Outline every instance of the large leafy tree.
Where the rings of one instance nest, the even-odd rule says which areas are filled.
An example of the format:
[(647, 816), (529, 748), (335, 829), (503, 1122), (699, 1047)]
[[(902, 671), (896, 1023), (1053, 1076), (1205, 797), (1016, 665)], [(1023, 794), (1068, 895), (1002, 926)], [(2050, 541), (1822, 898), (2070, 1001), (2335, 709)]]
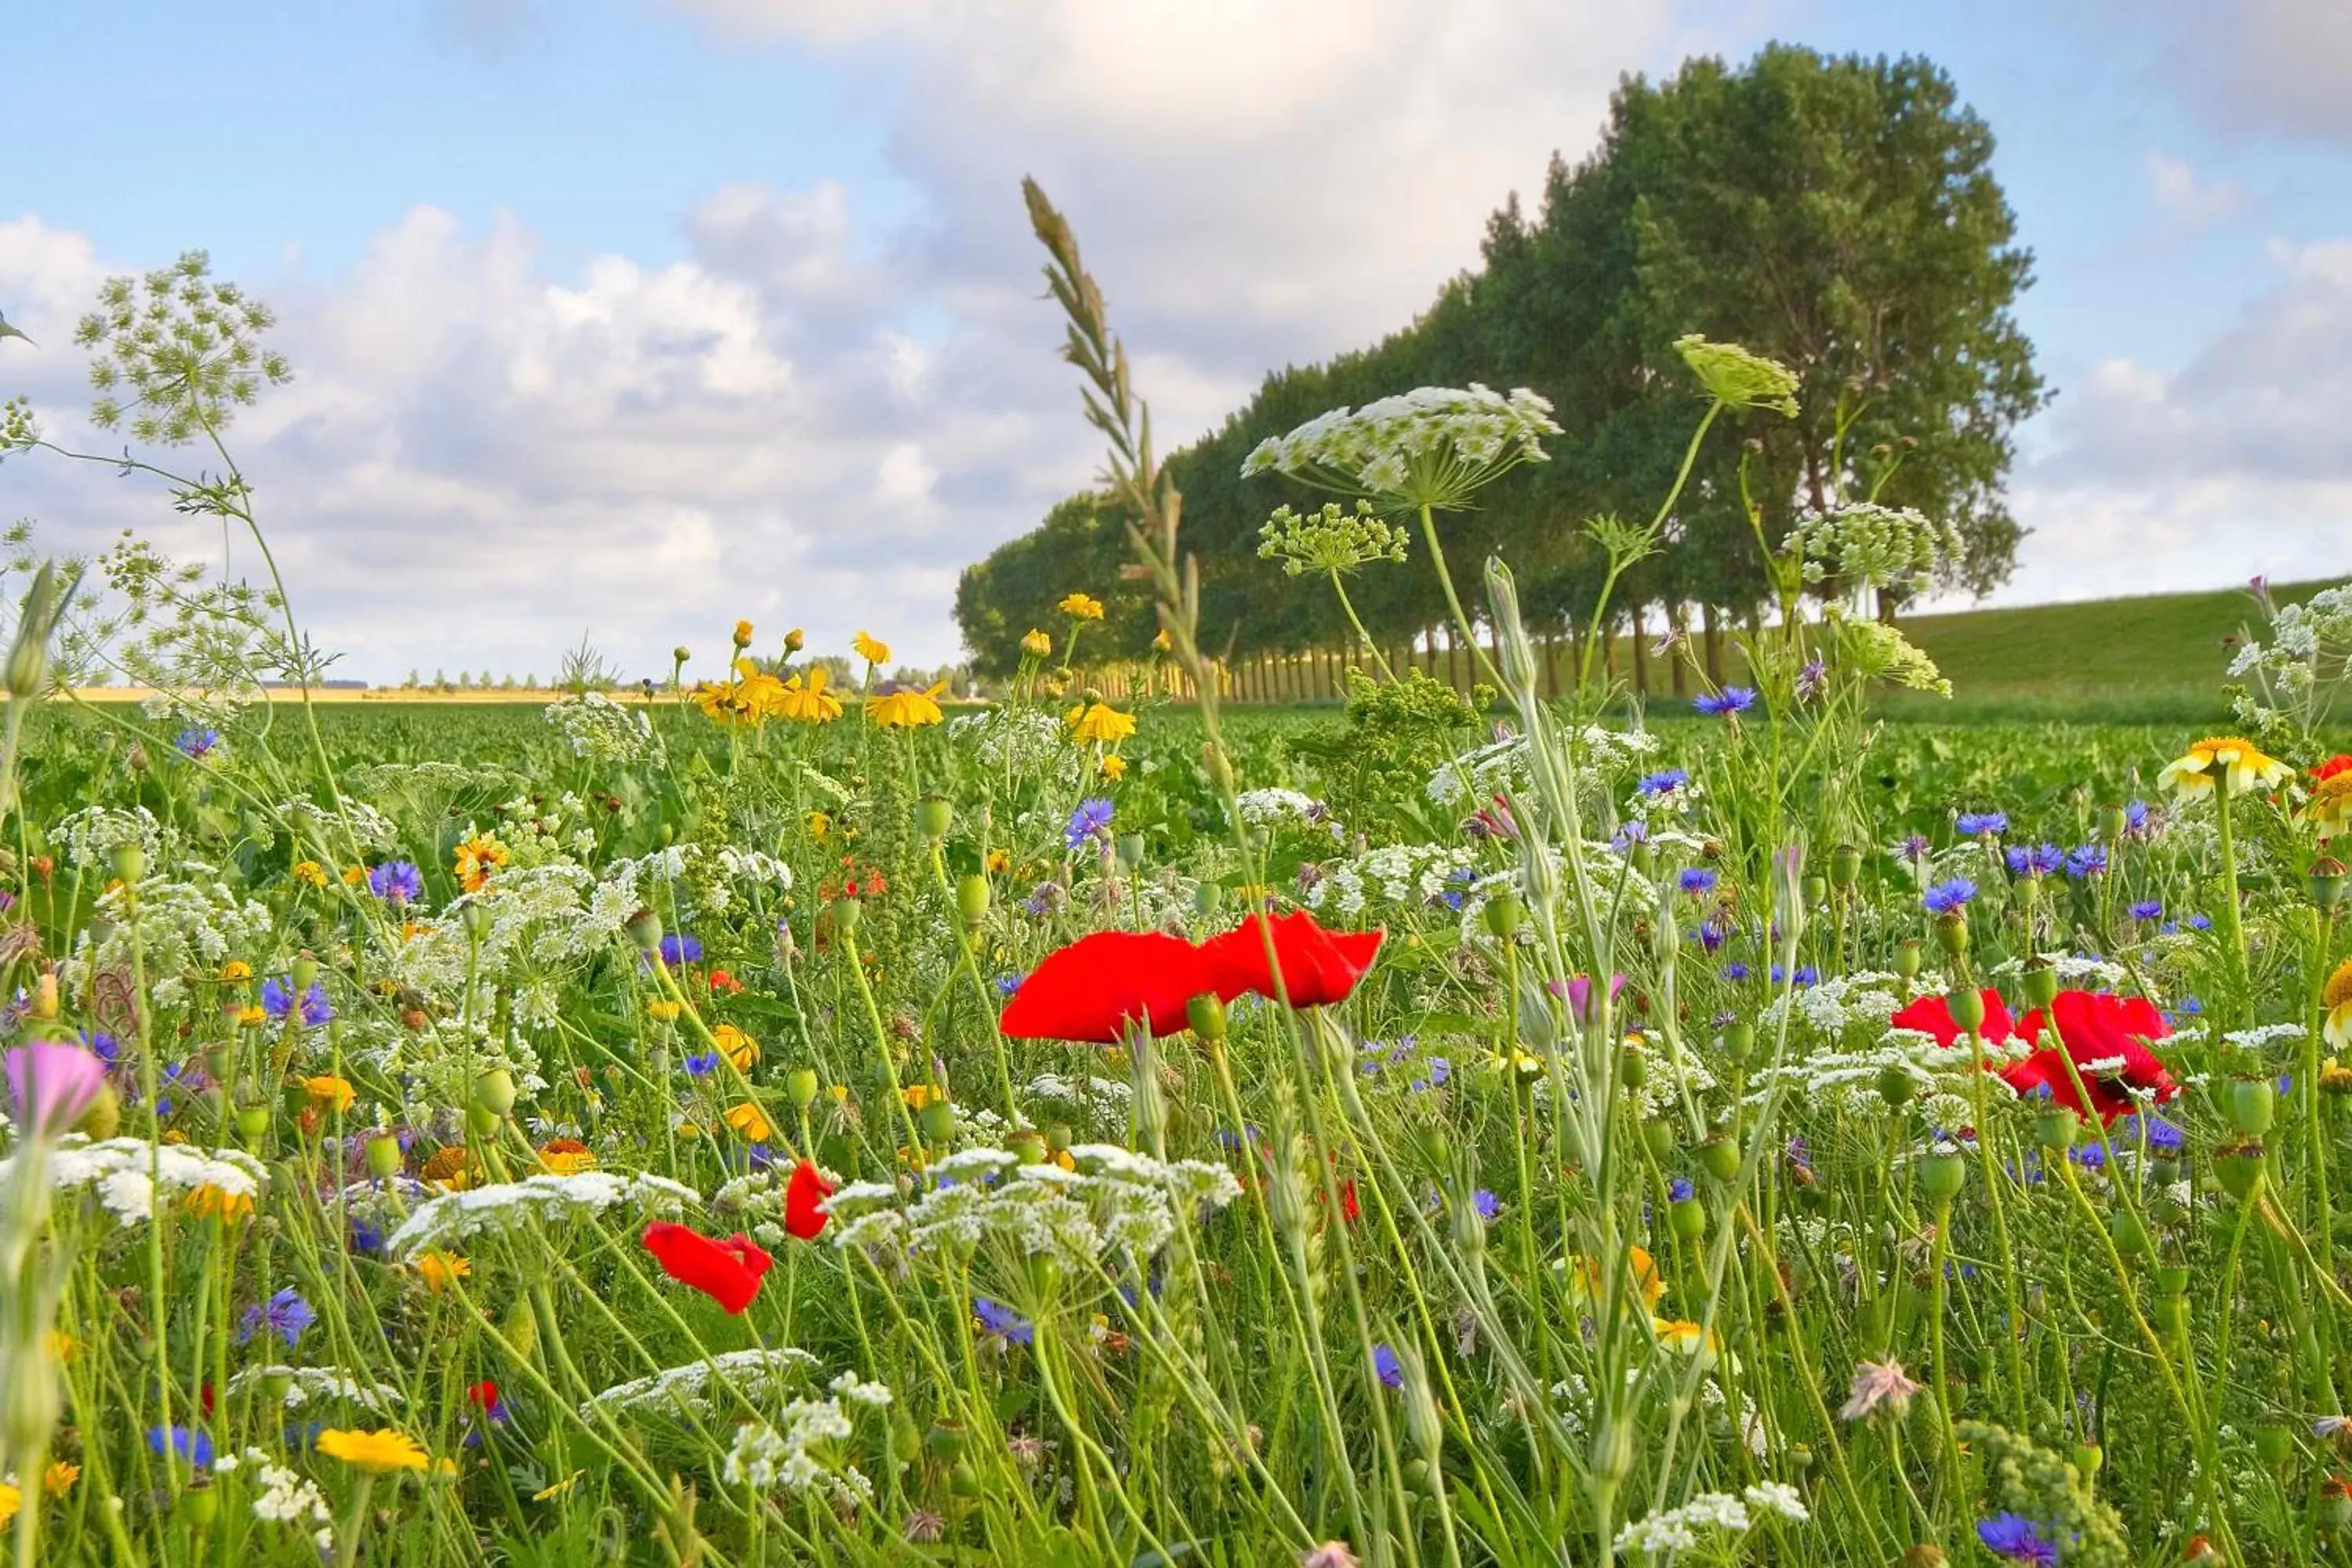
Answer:
[[(1336, 645), (1348, 636), (1312, 579), (1287, 579), (1255, 559), (1257, 528), (1273, 506), (1321, 501), (1271, 478), (1239, 479), (1240, 461), (1257, 441), (1326, 411), (1433, 383), (1529, 385), (1551, 399), (1563, 429), (1549, 464), (1522, 468), (1481, 495), (1478, 510), (1448, 519), (1449, 547), (1465, 561), (1496, 549), (1519, 569), (1525, 606), (1541, 626), (1577, 626), (1590, 613), (1605, 563), (1584, 525), (1605, 512), (1644, 521), (1671, 485), (1702, 404), (1671, 344), (1692, 331), (1780, 360), (1800, 375), (1800, 416), (1756, 414), (1717, 425), (1654, 554), (1620, 584), (1619, 605), (1697, 605), (1706, 616), (1745, 616), (1769, 596), (1748, 503), (1773, 545), (1797, 515), (1869, 495), (1952, 521), (1968, 546), (1954, 584), (1982, 593), (2007, 578), (2020, 532), (2001, 500), (2014, 426), (2047, 396), (2011, 309), (2032, 269), (1991, 166), (1992, 135), (1943, 72), (1926, 59), (1838, 57), (1776, 45), (1742, 68), (1696, 58), (1666, 81), (1625, 80), (1597, 151), (1575, 166), (1555, 159), (1532, 215), (1513, 197), (1490, 221), (1481, 268), (1450, 281), (1424, 316), (1374, 347), (1320, 365), (1278, 371), (1220, 430), (1170, 460), (1185, 494), (1184, 539), (1202, 571), (1203, 643), (1234, 652)], [(1352, 592), (1374, 636), (1398, 642), (1445, 618), (1430, 573), (1376, 569)], [(968, 642), (994, 663), (1023, 616), (997, 599), (1002, 552), (969, 575), (958, 606)], [(1045, 530), (1069, 526), (1066, 502)]]

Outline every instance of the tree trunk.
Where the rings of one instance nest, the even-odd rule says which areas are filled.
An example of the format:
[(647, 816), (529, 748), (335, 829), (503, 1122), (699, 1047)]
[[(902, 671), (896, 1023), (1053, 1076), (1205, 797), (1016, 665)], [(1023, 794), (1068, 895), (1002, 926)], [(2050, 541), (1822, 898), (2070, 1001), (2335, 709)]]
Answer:
[(1711, 683), (1719, 689), (1723, 682), (1723, 644), (1717, 607), (1709, 602), (1702, 608), (1704, 651), (1706, 673)]
[(1633, 679), (1635, 693), (1645, 699), (1649, 692), (1649, 655), (1646, 637), (1646, 605), (1635, 603), (1631, 611)]
[(1675, 635), (1675, 648), (1670, 662), (1670, 688), (1672, 695), (1678, 700), (1687, 697), (1687, 606), (1678, 601), (1669, 606), (1669, 625)]

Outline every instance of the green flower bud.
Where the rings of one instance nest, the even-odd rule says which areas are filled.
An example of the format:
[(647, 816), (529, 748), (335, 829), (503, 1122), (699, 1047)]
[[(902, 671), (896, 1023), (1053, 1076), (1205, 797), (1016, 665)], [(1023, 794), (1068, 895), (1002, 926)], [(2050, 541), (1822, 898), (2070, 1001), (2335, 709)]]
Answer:
[(207, 1528), (218, 1518), (219, 1496), (209, 1477), (198, 1476), (179, 1494), (173, 1510), (199, 1530)]
[(472, 1102), (475, 1107), (502, 1118), (512, 1110), (517, 1099), (517, 1089), (511, 1074), (506, 1068), (491, 1068), (478, 1075), (473, 1085)]
[(2268, 1079), (2237, 1078), (2228, 1085), (2226, 1106), (2231, 1122), (2248, 1139), (2259, 1139), (2268, 1132), (2273, 1123), (2275, 1108), (2275, 1086)]
[(1672, 1121), (1661, 1117), (1654, 1117), (1644, 1121), (1642, 1125), (1643, 1140), (1652, 1156), (1663, 1162), (1672, 1154), (1675, 1147), (1675, 1131)]
[(1913, 1098), (1918, 1087), (1911, 1070), (1898, 1063), (1888, 1063), (1881, 1068), (1876, 1076), (1875, 1086), (1878, 1095), (1890, 1110), (1900, 1111)]
[(1189, 1026), (1193, 1034), (1203, 1041), (1221, 1042), (1226, 1038), (1228, 1027), (1226, 1008), (1222, 999), (1213, 993), (1201, 993), (1190, 998), (1187, 1004), (1187, 1015)]
[(1707, 1224), (1707, 1215), (1704, 1206), (1696, 1198), (1671, 1202), (1668, 1206), (1669, 1226), (1674, 1236), (1682, 1240), (1697, 1240), (1704, 1236)]
[(1899, 945), (1895, 957), (1895, 968), (1899, 976), (1907, 980), (1918, 974), (1924, 965), (1924, 952), (1920, 942), (1916, 938), (1906, 940)]
[(1829, 858), (1829, 880), (1831, 885), (1842, 889), (1853, 887), (1858, 880), (1863, 860), (1863, 853), (1858, 847), (1842, 844), (1832, 848)]
[(371, 1175), (380, 1180), (388, 1179), (400, 1172), (404, 1163), (404, 1154), (397, 1138), (389, 1131), (378, 1131), (368, 1138), (364, 1146), (364, 1159)]
[(2127, 1209), (2118, 1208), (2110, 1217), (2108, 1225), (2109, 1236), (2118, 1254), (2126, 1258), (2141, 1257), (2149, 1251), (2152, 1242), (2145, 1224), (2137, 1215)]
[(1739, 1144), (1728, 1137), (1717, 1135), (1706, 1140), (1696, 1152), (1698, 1164), (1711, 1177), (1718, 1182), (1728, 1183), (1737, 1177), (1745, 1153)]
[(853, 936), (857, 930), (862, 914), (862, 901), (856, 897), (845, 895), (835, 901), (831, 908), (835, 931), (845, 937)]
[(1984, 1001), (1979, 990), (1965, 987), (1950, 992), (1947, 997), (1948, 1007), (1954, 1020), (1963, 1030), (1973, 1033), (1983, 1026), (1986, 1009)]
[(2025, 963), (2021, 978), (2021, 990), (2030, 1006), (2047, 1009), (2052, 1005), (2059, 987), (2057, 971), (2048, 961), (2037, 956)]
[(298, 953), (289, 967), (289, 978), (292, 986), (298, 993), (306, 989), (318, 979), (320, 966), (315, 955), (307, 949)]
[(953, 1137), (956, 1126), (956, 1114), (952, 1103), (941, 1098), (927, 1103), (919, 1114), (918, 1122), (922, 1135), (927, 1142), (935, 1144), (944, 1143)]
[(1140, 833), (1128, 832), (1118, 835), (1114, 841), (1116, 857), (1122, 867), (1131, 872), (1139, 868), (1144, 861), (1146, 851), (1145, 838)]
[(1516, 894), (1508, 890), (1502, 890), (1488, 899), (1480, 910), (1482, 922), (1488, 932), (1498, 939), (1509, 939), (1519, 926), (1523, 911)]
[(2284, 1465), (2293, 1457), (2295, 1446), (2293, 1433), (2284, 1426), (2273, 1422), (2257, 1426), (2254, 1433), (2254, 1445), (2258, 1457), (2264, 1464), (2274, 1467)]
[(2062, 1152), (2074, 1145), (2081, 1131), (2081, 1120), (2072, 1109), (2054, 1106), (2039, 1113), (2035, 1120), (2035, 1140), (2043, 1147), (2054, 1152)]
[(1721, 1038), (1726, 1057), (1736, 1065), (1746, 1061), (1752, 1054), (1756, 1042), (1756, 1033), (1752, 1020), (1734, 1020), (1725, 1026)]
[(796, 1109), (805, 1110), (815, 1100), (819, 1089), (818, 1075), (814, 1069), (806, 1067), (798, 1067), (789, 1070), (786, 1075), (786, 1085), (788, 1096)]
[[(2344, 903), (2348, 888), (2347, 869), (2343, 862), (2330, 856), (2322, 856), (2311, 863), (2306, 874), (2306, 888), (2313, 906), (2324, 912), (2335, 910)], [(2347, 1496), (2347, 1506), (2352, 1506), (2352, 1496)]]
[(1969, 933), (1966, 915), (1962, 910), (1954, 909), (1938, 915), (1934, 923), (1934, 932), (1938, 946), (1948, 954), (1957, 957), (1967, 953), (1969, 944)]
[(1916, 1167), (1918, 1183), (1922, 1194), (1937, 1204), (1948, 1203), (1960, 1192), (1966, 1181), (1967, 1162), (1959, 1152), (1946, 1151), (1932, 1151), (1918, 1160)]
[(960, 879), (955, 891), (959, 915), (967, 928), (976, 930), (985, 921), (992, 901), (992, 888), (985, 875), (979, 873), (970, 873)]
[(115, 847), (110, 859), (115, 876), (125, 884), (134, 886), (143, 878), (146, 863), (143, 847), (135, 843), (125, 843)]
[(915, 826), (919, 837), (931, 841), (944, 838), (952, 824), (953, 803), (941, 795), (926, 795), (918, 801), (915, 810)]
[(491, 925), (491, 913), (487, 905), (478, 901), (463, 904), (460, 913), (462, 926), (470, 941), (478, 942), (488, 935)]

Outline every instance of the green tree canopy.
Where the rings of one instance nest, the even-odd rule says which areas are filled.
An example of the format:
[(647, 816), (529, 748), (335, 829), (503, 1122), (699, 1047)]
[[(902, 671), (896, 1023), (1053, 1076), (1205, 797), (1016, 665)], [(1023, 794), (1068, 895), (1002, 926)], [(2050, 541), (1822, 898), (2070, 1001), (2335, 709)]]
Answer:
[[(1491, 218), (1479, 268), (1449, 282), (1420, 319), (1368, 350), (1271, 374), (1249, 404), (1168, 464), (1184, 494), (1183, 541), (1201, 570), (1203, 647), (1235, 653), (1339, 646), (1350, 636), (1325, 588), (1256, 559), (1257, 531), (1274, 507), (1326, 500), (1274, 476), (1239, 477), (1251, 447), (1323, 412), (1433, 384), (1532, 387), (1550, 399), (1562, 429), (1549, 463), (1517, 469), (1444, 524), (1449, 554), (1465, 563), (1498, 551), (1515, 564), (1531, 619), (1559, 630), (1588, 614), (1604, 562), (1582, 524), (1604, 512), (1646, 520), (1680, 465), (1701, 401), (1672, 343), (1693, 331), (1780, 361), (1799, 375), (1800, 415), (1720, 421), (1665, 531), (1665, 547), (1620, 584), (1619, 605), (1696, 605), (1741, 615), (1769, 596), (1747, 501), (1776, 546), (1796, 516), (1868, 495), (1951, 521), (1967, 545), (1951, 583), (1981, 594), (2007, 578), (2021, 532), (2001, 500), (2014, 426), (2047, 398), (2011, 309), (2032, 269), (1990, 163), (1993, 137), (1930, 61), (1837, 57), (1774, 45), (1741, 68), (1699, 58), (1660, 84), (1629, 77), (1617, 91), (1600, 146), (1578, 165), (1555, 158), (1533, 216), (1514, 196)], [(1107, 598), (1126, 554), (1123, 522), (1097, 497), (1080, 496), (966, 573), (957, 599), (961, 627), (984, 669), (1010, 667), (1021, 635), (1074, 586)], [(1400, 642), (1445, 617), (1429, 572), (1374, 566), (1349, 590), (1374, 637)], [(1139, 595), (1092, 639), (1098, 652), (1139, 652), (1155, 629)]]

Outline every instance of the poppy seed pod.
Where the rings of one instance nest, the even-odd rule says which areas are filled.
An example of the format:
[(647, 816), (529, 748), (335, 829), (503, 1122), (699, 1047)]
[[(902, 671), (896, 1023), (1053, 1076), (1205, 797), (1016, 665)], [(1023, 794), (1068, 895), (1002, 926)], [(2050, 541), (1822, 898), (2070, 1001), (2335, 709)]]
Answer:
[(2054, 1152), (2063, 1151), (2073, 1146), (2081, 1131), (2081, 1119), (2070, 1108), (2053, 1107), (2041, 1112), (2035, 1119), (2035, 1135), (2037, 1142)]
[(2333, 911), (2343, 904), (2347, 890), (2347, 869), (2342, 862), (2330, 856), (2323, 856), (2312, 862), (2306, 873), (2306, 888), (2311, 903), (2321, 911)]
[(959, 914), (967, 928), (976, 929), (983, 923), (991, 907), (992, 889), (986, 877), (979, 872), (964, 875), (958, 882), (956, 894)]
[(1480, 910), (1482, 922), (1488, 932), (1500, 939), (1508, 939), (1517, 930), (1520, 922), (1522, 910), (1515, 894), (1507, 889), (1497, 892), (1487, 900)]
[(219, 1496), (209, 1478), (200, 1476), (179, 1494), (174, 1509), (176, 1514), (199, 1530), (208, 1528), (218, 1518)]
[(143, 848), (136, 843), (126, 843), (116, 847), (110, 856), (115, 877), (128, 886), (135, 886), (144, 875), (146, 861)]
[(1681, 1240), (1698, 1240), (1706, 1234), (1707, 1215), (1702, 1204), (1695, 1197), (1671, 1202), (1668, 1206), (1669, 1226), (1675, 1236)]
[(511, 1110), (516, 1101), (517, 1087), (511, 1075), (506, 1068), (493, 1068), (478, 1074), (473, 1085), (472, 1102), (474, 1106), (501, 1118)]
[(1226, 1037), (1228, 1027), (1227, 1012), (1223, 1002), (1213, 991), (1192, 995), (1186, 1004), (1187, 1022), (1192, 1033), (1205, 1042), (1221, 1042)]
[(1739, 1145), (1729, 1138), (1719, 1135), (1709, 1138), (1696, 1151), (1698, 1165), (1716, 1181), (1727, 1183), (1736, 1178), (1742, 1163), (1743, 1152)]
[(1863, 860), (1861, 848), (1851, 845), (1842, 844), (1832, 848), (1829, 859), (1829, 879), (1831, 885), (1841, 889), (1851, 888), (1858, 881)]
[(2232, 1080), (2227, 1089), (2226, 1107), (2230, 1121), (2248, 1139), (2260, 1139), (2271, 1129), (2275, 1112), (2275, 1087), (2268, 1079), (2240, 1078)]
[(1724, 1027), (1721, 1038), (1726, 1056), (1735, 1064), (1742, 1063), (1753, 1053), (1756, 1038), (1755, 1026), (1751, 1021), (1741, 1019), (1731, 1022)]
[(1944, 912), (1936, 919), (1934, 929), (1938, 946), (1948, 954), (1956, 957), (1967, 953), (1969, 944), (1969, 931), (1964, 911), (1956, 909)]
[(1898, 946), (1895, 958), (1895, 968), (1900, 977), (1907, 980), (1916, 976), (1924, 966), (1924, 951), (1918, 939), (1906, 939)]
[(1962, 1031), (1972, 1033), (1980, 1028), (1986, 1018), (1986, 1005), (1982, 994), (1974, 989), (1963, 988), (1951, 992), (1946, 999), (1950, 1016)]
[(1919, 1187), (1923, 1194), (1935, 1203), (1946, 1203), (1956, 1197), (1965, 1183), (1967, 1167), (1964, 1158), (1956, 1152), (1931, 1152), (1918, 1161), (1916, 1169)]
[(388, 1179), (401, 1172), (404, 1161), (404, 1154), (397, 1137), (388, 1131), (379, 1131), (367, 1139), (364, 1148), (365, 1164), (372, 1176), (379, 1180)]
[(2053, 1005), (2059, 987), (2057, 971), (2049, 962), (2037, 956), (2024, 965), (2021, 980), (2021, 988), (2031, 1007), (2048, 1008)]
[(815, 1100), (818, 1089), (818, 1079), (814, 1069), (805, 1067), (791, 1068), (786, 1075), (786, 1086), (788, 1096), (796, 1109), (804, 1110)]
[(845, 937), (853, 936), (856, 931), (862, 915), (861, 900), (854, 896), (845, 895), (835, 901), (831, 908), (835, 931)]
[(915, 812), (915, 826), (919, 836), (929, 840), (939, 840), (945, 837), (952, 825), (953, 805), (948, 798), (938, 795), (926, 795), (918, 801)]
[(625, 931), (643, 951), (651, 954), (659, 948), (663, 933), (662, 923), (658, 915), (649, 908), (641, 908), (631, 915), (625, 923)]
[(2248, 1198), (2262, 1182), (2265, 1152), (2261, 1142), (2249, 1141), (2222, 1148), (2215, 1153), (2214, 1163), (2216, 1174), (2224, 1189), (2231, 1197), (2241, 1200)]
[(1129, 832), (1118, 835), (1114, 841), (1115, 852), (1119, 864), (1130, 872), (1139, 868), (1144, 860), (1146, 846), (1143, 835)]

